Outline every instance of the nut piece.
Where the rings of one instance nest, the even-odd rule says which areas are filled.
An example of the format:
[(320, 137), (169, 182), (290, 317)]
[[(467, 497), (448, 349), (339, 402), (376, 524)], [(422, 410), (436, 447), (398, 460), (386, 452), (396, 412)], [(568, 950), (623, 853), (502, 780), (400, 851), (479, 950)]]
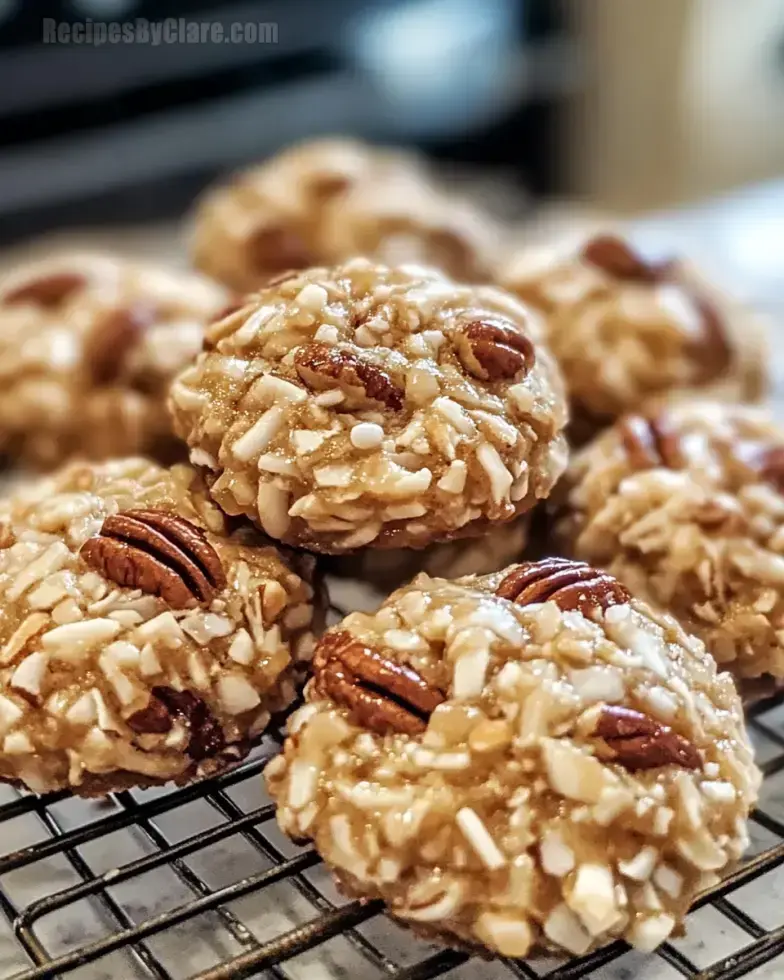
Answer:
[(325, 634), (318, 646), (314, 659), (315, 689), (320, 695), (328, 697), (349, 709), (359, 724), (378, 734), (396, 733), (414, 735), (424, 733), (429, 715), (445, 700), (443, 694), (432, 687), (412, 668), (388, 659), (365, 645), (345, 630)]
[(207, 540), (203, 531), (181, 517), (158, 510), (131, 510), (107, 517), (98, 536), (88, 539), (81, 548), (81, 557), (91, 566), (119, 585), (134, 588), (159, 596), (175, 608), (182, 608), (201, 603), (209, 603), (225, 585), (225, 576), (219, 557)]
[(662, 280), (671, 274), (673, 265), (671, 262), (657, 263), (649, 263), (635, 252), (624, 240), (609, 234), (601, 234), (586, 242), (580, 255), (584, 261), (621, 280), (654, 283)]
[(688, 769), (702, 769), (702, 758), (691, 742), (641, 712), (617, 705), (603, 705), (593, 733), (606, 744), (597, 746), (597, 756), (608, 761), (614, 761), (631, 771), (655, 768), (667, 765), (676, 765)]
[(662, 466), (672, 469), (680, 469), (684, 462), (678, 436), (665, 415), (662, 414), (655, 418), (648, 418), (638, 415), (631, 415), (624, 418), (619, 425), (621, 438), (629, 459), (634, 468), (641, 470)]
[(531, 340), (511, 325), (500, 320), (485, 319), (469, 322), (456, 338), (458, 356), (464, 368), (475, 377), (485, 381), (508, 380), (518, 380), (528, 374), (535, 362), (535, 352)]
[(173, 723), (171, 715), (163, 702), (153, 695), (147, 706), (131, 715), (126, 722), (130, 729), (139, 734), (164, 734), (170, 731)]
[(72, 293), (86, 285), (87, 281), (83, 274), (63, 272), (40, 277), (24, 283), (7, 293), (4, 299), (6, 305), (29, 302), (35, 303), (46, 307), (58, 305)]
[(87, 341), (85, 353), (93, 381), (99, 385), (111, 384), (121, 376), (126, 357), (141, 338), (145, 330), (155, 322), (157, 311), (151, 304), (137, 303), (131, 307), (112, 311), (98, 323)]
[(153, 687), (152, 694), (169, 714), (182, 719), (190, 728), (190, 737), (186, 752), (194, 760), (199, 761), (219, 753), (226, 746), (226, 740), (219, 722), (202, 699), (188, 691), (177, 691), (168, 687)]
[(562, 558), (550, 558), (537, 562), (529, 562), (518, 565), (502, 580), (495, 594), (520, 606), (553, 600), (563, 610), (578, 610), (586, 617), (594, 607), (605, 609), (613, 605), (626, 603), (630, 597), (628, 591), (608, 573), (598, 571), (585, 563)]
[(359, 405), (368, 400), (380, 403), (395, 412), (402, 408), (405, 396), (404, 391), (393, 382), (387, 373), (375, 365), (360, 358), (348, 351), (317, 342), (312, 342), (299, 348), (295, 354), (294, 363), (298, 374), (308, 387), (315, 391), (321, 391), (339, 387)]

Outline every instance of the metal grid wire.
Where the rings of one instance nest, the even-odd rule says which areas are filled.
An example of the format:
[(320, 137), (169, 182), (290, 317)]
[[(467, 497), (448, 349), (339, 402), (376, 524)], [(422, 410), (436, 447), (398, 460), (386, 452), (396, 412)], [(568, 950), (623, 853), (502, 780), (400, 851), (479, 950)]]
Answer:
[[(579, 959), (483, 962), (415, 939), (384, 917), (380, 903), (345, 902), (334, 890), (314, 851), (295, 847), (276, 830), (273, 805), (264, 797), (260, 773), (268, 758), (279, 749), (280, 735), (268, 737), (250, 760), (218, 778), (174, 791), (119, 792), (102, 801), (79, 801), (64, 793), (39, 798), (6, 788), (7, 801), (0, 806), (0, 908), (9, 928), (0, 916), (0, 977), (17, 980), (63, 977), (91, 980), (225, 980), (259, 976), (285, 980), (308, 976), (426, 980), (449, 973), (450, 979), (540, 977), (556, 980), (689, 977), (704, 980), (745, 976), (784, 954), (784, 822), (784, 744), (784, 695), (755, 706), (749, 724), (766, 777), (760, 807), (752, 817), (752, 855), (736, 872), (698, 900), (689, 918), (687, 937), (665, 944), (654, 957), (644, 958), (620, 942)], [(784, 960), (753, 975), (776, 977), (784, 970)]]

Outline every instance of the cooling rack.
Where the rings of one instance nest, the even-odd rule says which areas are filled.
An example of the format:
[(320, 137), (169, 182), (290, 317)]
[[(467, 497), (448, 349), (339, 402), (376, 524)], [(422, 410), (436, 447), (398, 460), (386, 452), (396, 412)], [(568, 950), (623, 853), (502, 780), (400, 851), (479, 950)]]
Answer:
[(578, 959), (535, 958), (525, 962), (498, 960), (488, 962), (420, 941), (385, 917), (381, 904), (343, 900), (313, 850), (298, 848), (280, 834), (260, 776), (264, 765), (281, 746), (281, 732), (269, 734), (246, 762), (221, 776), (178, 790), (123, 791), (100, 801), (82, 801), (63, 793), (38, 798), (4, 786), (0, 800), (0, 973), (1, 980), (237, 980), (256, 976), (278, 980), (427, 980), (448, 975), (449, 980), (512, 980), (516, 978), (619, 980), (727, 980), (747, 976), (760, 980), (784, 976), (784, 694), (757, 704), (749, 715), (750, 730), (765, 777), (760, 803), (751, 820), (752, 847), (744, 863), (723, 883), (700, 896), (689, 916), (686, 936), (665, 944), (655, 955), (643, 956), (620, 942)]

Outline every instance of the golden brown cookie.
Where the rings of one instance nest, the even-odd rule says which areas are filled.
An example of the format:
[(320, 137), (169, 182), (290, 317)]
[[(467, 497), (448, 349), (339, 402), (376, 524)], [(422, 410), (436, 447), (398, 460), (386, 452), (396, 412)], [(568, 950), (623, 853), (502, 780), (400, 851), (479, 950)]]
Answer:
[(636, 600), (613, 578), (578, 562), (550, 559), (455, 581), (422, 577), (393, 594), (375, 614), (352, 613), (319, 640), (305, 705), (291, 717), (283, 754), (268, 765), (265, 776), (281, 828), (298, 841), (311, 840), (348, 895), (384, 901), (391, 914), (425, 936), (519, 958), (540, 947), (579, 955), (619, 937), (648, 952), (678, 929), (695, 894), (740, 857), (748, 842), (746, 821), (760, 782), (744, 727), (740, 701), (728, 674), (719, 674), (701, 642), (685, 634), (675, 620)]
[(195, 213), (192, 241), (193, 264), (212, 277), (241, 293), (261, 287), (269, 278), (287, 270), (334, 264), (362, 254), (390, 264), (412, 261), (435, 265), (457, 278), (470, 281), (489, 279), (497, 256), (500, 233), (492, 220), (465, 200), (440, 190), (414, 156), (371, 147), (356, 141), (332, 138), (309, 141), (291, 148), (206, 193)]
[(559, 540), (567, 553), (609, 569), (636, 594), (674, 614), (689, 631), (699, 636), (722, 668), (732, 671), (740, 682), (769, 675), (784, 680), (784, 434), (761, 409), (698, 401), (661, 407), (648, 414), (627, 416), (574, 458), (559, 492), (562, 499), (557, 528)]
[(510, 521), (547, 496), (565, 465), (565, 407), (560, 377), (548, 350), (540, 341), (538, 323), (519, 302), (496, 288), (459, 285), (431, 270), (408, 266), (389, 268), (358, 259), (342, 266), (290, 274), (249, 298), (246, 306), (208, 328), (207, 351), (173, 383), (171, 402), (176, 431), (189, 443), (191, 461), (205, 471), (215, 501), (230, 515), (244, 514), (280, 541), (328, 553), (340, 553), (364, 547), (423, 547), (433, 542), (485, 533), (490, 526)]
[(573, 437), (581, 441), (626, 412), (636, 410), (648, 399), (696, 391), (720, 393), (725, 399), (758, 400), (766, 386), (765, 352), (760, 324), (701, 279), (692, 267), (678, 260), (654, 262), (644, 259), (624, 240), (616, 235), (602, 234), (586, 239), (576, 250), (564, 251), (559, 248), (527, 250), (514, 257), (500, 275), (502, 284), (545, 315), (548, 340), (561, 366), (572, 405)]
[(279, 549), (253, 531), (230, 531), (224, 517), (204, 493), (190, 468), (181, 465), (168, 471), (142, 459), (127, 459), (99, 465), (75, 464), (25, 488), (0, 506), (0, 775), (39, 793), (65, 788), (86, 795), (134, 786), (186, 781), (217, 772), (243, 757), (275, 713), (292, 703), (314, 647), (313, 631), (323, 622), (323, 599), (314, 592), (312, 560)]
[(49, 468), (75, 455), (97, 459), (141, 452), (166, 461), (182, 455), (182, 449), (173, 437), (164, 406), (170, 379), (200, 352), (204, 325), (227, 304), (224, 291), (190, 273), (176, 272), (99, 254), (65, 254), (17, 267), (0, 279), (0, 451), (37, 468)]

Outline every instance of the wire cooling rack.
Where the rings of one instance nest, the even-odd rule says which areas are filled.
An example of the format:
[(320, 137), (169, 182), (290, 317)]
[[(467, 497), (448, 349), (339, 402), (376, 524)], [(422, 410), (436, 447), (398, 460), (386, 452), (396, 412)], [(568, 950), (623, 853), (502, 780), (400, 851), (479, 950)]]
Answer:
[(689, 916), (687, 934), (646, 957), (620, 942), (576, 960), (485, 961), (420, 941), (385, 917), (380, 904), (346, 901), (337, 893), (314, 851), (293, 846), (276, 828), (273, 806), (264, 794), (261, 770), (280, 746), (281, 734), (268, 736), (248, 761), (222, 776), (181, 789), (119, 792), (99, 801), (78, 800), (65, 793), (36, 798), (5, 786), (0, 797), (0, 966), (1, 980), (42, 980), (57, 977), (82, 980), (236, 980), (255, 976), (283, 980), (376, 980), (427, 980), (447, 974), (450, 980), (507, 980), (516, 977), (555, 980), (670, 980), (679, 976), (705, 980), (751, 976), (758, 980), (784, 975), (784, 695), (756, 705), (749, 724), (765, 777), (759, 809), (752, 815), (752, 849), (744, 864), (717, 887), (700, 897)]

